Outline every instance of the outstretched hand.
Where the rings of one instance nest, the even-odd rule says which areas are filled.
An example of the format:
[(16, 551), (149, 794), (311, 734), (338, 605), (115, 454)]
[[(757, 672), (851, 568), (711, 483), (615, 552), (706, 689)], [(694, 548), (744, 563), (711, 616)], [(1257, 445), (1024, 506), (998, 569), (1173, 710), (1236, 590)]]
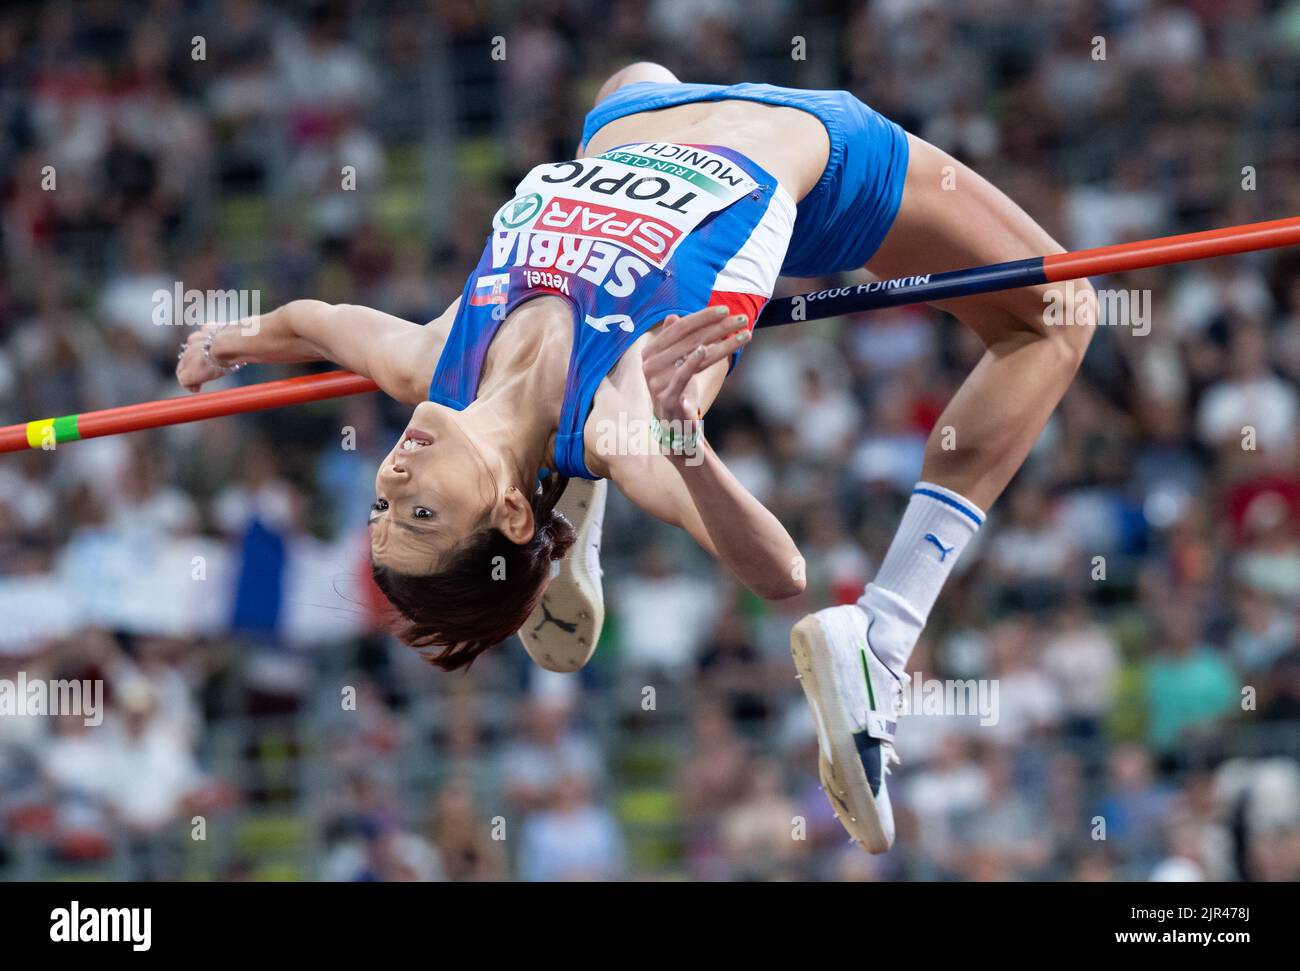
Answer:
[(208, 328), (204, 327), (194, 331), (188, 337), (179, 354), (176, 369), (176, 377), (181, 386), (192, 393), (199, 391), (204, 383), (222, 377), (227, 371), (213, 364), (204, 353), (204, 343), (207, 339)]
[(698, 402), (691, 400), (690, 379), (726, 357), (749, 341), (748, 319), (744, 315), (728, 316), (726, 307), (710, 307), (685, 316), (669, 315), (657, 332), (652, 334), (643, 355), (643, 369), (654, 407), (654, 416), (665, 422), (689, 422), (700, 418)]

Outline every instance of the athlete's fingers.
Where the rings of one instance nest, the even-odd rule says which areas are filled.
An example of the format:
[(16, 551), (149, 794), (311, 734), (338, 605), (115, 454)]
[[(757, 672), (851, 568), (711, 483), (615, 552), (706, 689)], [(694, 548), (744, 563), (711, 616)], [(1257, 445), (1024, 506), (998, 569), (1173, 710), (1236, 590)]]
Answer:
[[(725, 360), (746, 344), (752, 339), (751, 331), (743, 328), (728, 335), (724, 338), (706, 346), (703, 354), (697, 353), (692, 355), (691, 367), (694, 374), (702, 373), (720, 361)], [(687, 369), (685, 364), (683, 370)]]
[(676, 339), (677, 345), (686, 344), (692, 347), (700, 343), (708, 344), (724, 338), (738, 329), (747, 325), (747, 319), (742, 313), (730, 317), (724, 308), (709, 308), (723, 311), (715, 316), (702, 313), (690, 315), (698, 319), (683, 318), (676, 327)]
[(703, 309), (684, 316), (672, 315), (666, 318), (663, 326), (658, 330), (654, 344), (657, 351), (687, 341), (693, 341), (692, 346), (700, 341), (699, 336), (701, 331), (726, 318), (726, 307), (707, 307)]
[(675, 368), (665, 394), (676, 396), (681, 394), (692, 377), (706, 370), (714, 364), (728, 357), (749, 340), (751, 334), (746, 330), (742, 330), (729, 339), (718, 341), (710, 345), (699, 345), (686, 355), (686, 360), (680, 368)]
[(679, 316), (673, 326), (679, 335), (696, 330), (726, 316), (727, 312), (726, 306), (708, 306), (688, 314)]
[(695, 350), (688, 352), (682, 365), (669, 372), (667, 385), (663, 393), (663, 397), (670, 401), (677, 403), (690, 380), (697, 371), (696, 363), (708, 355), (708, 348), (701, 344), (697, 346)]
[(676, 364), (661, 356), (657, 365), (646, 367), (646, 378), (656, 416), (665, 419), (681, 418), (680, 401), (684, 389), (691, 376), (695, 373), (693, 361), (708, 351), (703, 345), (698, 345), (700, 353), (690, 352)]
[(713, 321), (704, 326), (698, 326), (688, 331), (682, 331), (674, 334), (672, 342), (648, 352), (653, 359), (656, 366), (666, 359), (674, 363), (701, 345), (711, 346), (715, 343), (724, 341), (740, 331), (748, 332), (748, 318), (744, 315), (725, 316), (719, 321)]
[(730, 318), (723, 335), (708, 335), (719, 338), (709, 343), (680, 343), (666, 352), (645, 360), (644, 369), (653, 394), (669, 386), (680, 377), (685, 380), (731, 354), (752, 339), (752, 334), (744, 325), (736, 326), (737, 321), (744, 318)]
[[(688, 339), (681, 340), (656, 355), (647, 355), (643, 361), (643, 369), (656, 414), (660, 419), (690, 419), (696, 416), (684, 410), (687, 406), (682, 403), (690, 381), (697, 374), (727, 357), (749, 341), (752, 335), (742, 314), (735, 317), (724, 317), (722, 322), (698, 334), (695, 344)], [(716, 338), (707, 344), (702, 339)]]

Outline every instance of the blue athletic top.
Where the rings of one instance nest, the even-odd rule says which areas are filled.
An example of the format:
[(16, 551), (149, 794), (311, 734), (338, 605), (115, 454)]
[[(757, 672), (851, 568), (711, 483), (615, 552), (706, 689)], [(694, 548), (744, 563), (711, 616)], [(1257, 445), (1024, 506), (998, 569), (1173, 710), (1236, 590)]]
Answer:
[(624, 146), (594, 158), (544, 164), (534, 169), (518, 184), (515, 196), (498, 211), (480, 261), (469, 278), (430, 387), (429, 400), (460, 410), (475, 398), (487, 350), (503, 321), (519, 304), (542, 295), (566, 298), (573, 311), (574, 334), (556, 443), (555, 466), (562, 475), (595, 478), (585, 465), (583, 431), (598, 385), (621, 356), (641, 335), (670, 314), (690, 314), (724, 298), (735, 311), (731, 294), (752, 295), (751, 321), (771, 291), (794, 218), (793, 200), (766, 171), (738, 153), (720, 147), (643, 143)]
[(891, 227), (901, 202), (909, 154), (905, 130), (843, 90), (823, 91), (783, 88), (765, 84), (743, 83), (728, 86), (639, 82), (619, 88), (592, 109), (584, 123), (583, 144), (588, 144), (599, 128), (627, 115), (704, 101), (743, 100), (803, 110), (819, 119), (827, 131), (830, 147), (827, 165), (817, 185), (799, 204), (793, 234), (781, 271), (783, 275), (808, 277), (861, 268), (875, 252)]

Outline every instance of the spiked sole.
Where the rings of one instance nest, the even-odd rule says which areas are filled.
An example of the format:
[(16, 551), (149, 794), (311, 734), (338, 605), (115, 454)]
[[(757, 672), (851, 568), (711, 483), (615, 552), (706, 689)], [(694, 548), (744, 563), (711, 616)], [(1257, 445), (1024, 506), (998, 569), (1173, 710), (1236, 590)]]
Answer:
[(587, 663), (593, 654), (603, 626), (604, 610), (599, 551), (608, 485), (607, 481), (573, 478), (556, 507), (574, 526), (578, 537), (570, 552), (558, 565), (541, 602), (517, 634), (530, 657), (540, 666), (548, 670), (565, 673), (577, 671)]
[(791, 650), (804, 694), (812, 710), (819, 740), (819, 771), (824, 789), (837, 818), (851, 837), (870, 853), (881, 854), (890, 849), (853, 737), (857, 728), (853, 725), (838, 698), (826, 632), (816, 615), (807, 615), (795, 625), (791, 634)]

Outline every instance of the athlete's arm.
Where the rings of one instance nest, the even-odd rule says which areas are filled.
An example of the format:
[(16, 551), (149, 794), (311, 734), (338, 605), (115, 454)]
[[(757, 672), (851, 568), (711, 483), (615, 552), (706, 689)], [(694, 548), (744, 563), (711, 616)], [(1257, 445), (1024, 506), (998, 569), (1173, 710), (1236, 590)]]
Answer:
[[(240, 361), (251, 363), (294, 363), (328, 361), (373, 379), (391, 398), (414, 405), (424, 399), (458, 304), (458, 300), (438, 319), (423, 326), (365, 307), (345, 304), (335, 305), (316, 300), (294, 300), (269, 313), (247, 318), (219, 329), (211, 346), (211, 356), (217, 364), (227, 366)], [(224, 373), (204, 360), (203, 345), (208, 336), (208, 327), (191, 334), (177, 368), (178, 382), (193, 391)]]
[(701, 441), (694, 457), (686, 460), (659, 455), (627, 456), (609, 462), (609, 477), (632, 503), (655, 518), (686, 530), (709, 553), (727, 566), (746, 587), (766, 599), (785, 599), (804, 590), (802, 562), (797, 546), (778, 520), (748, 492), (707, 444)]
[[(795, 543), (780, 523), (731, 473), (703, 438), (677, 452), (667, 449), (610, 462), (610, 475), (623, 493), (646, 512), (687, 529), (701, 545), (725, 564), (747, 587), (766, 599), (785, 599), (804, 590), (802, 561)], [(699, 413), (691, 388), (691, 377), (722, 361), (750, 337), (744, 323), (714, 308), (683, 318), (669, 317), (644, 350), (643, 365), (656, 416), (681, 433), (689, 434)]]
[(753, 592), (766, 599), (784, 599), (801, 593), (805, 587), (803, 561), (795, 542), (776, 517), (744, 488), (707, 443), (701, 439), (694, 457), (670, 456), (665, 459), (685, 485), (691, 502), (687, 517), (698, 534), (701, 526), (717, 557)]

